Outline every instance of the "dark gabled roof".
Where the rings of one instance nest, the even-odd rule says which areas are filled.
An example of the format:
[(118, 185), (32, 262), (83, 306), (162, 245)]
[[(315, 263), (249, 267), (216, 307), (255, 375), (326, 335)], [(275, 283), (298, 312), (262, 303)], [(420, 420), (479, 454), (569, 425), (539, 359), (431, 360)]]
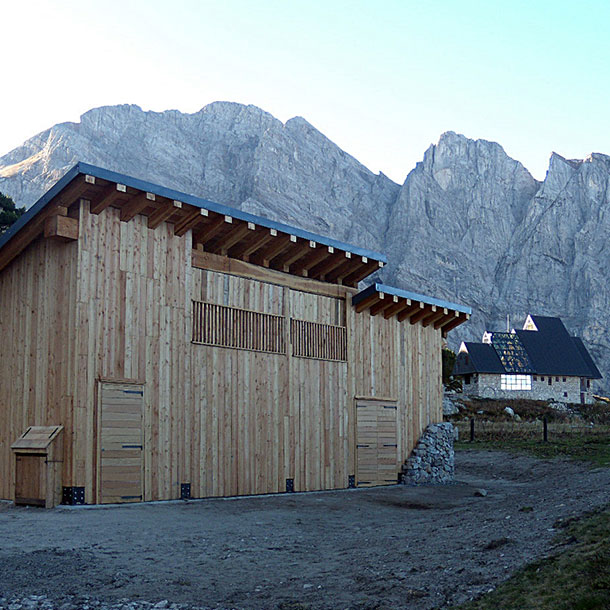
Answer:
[(562, 323), (560, 327), (555, 325), (556, 332), (541, 331), (517, 330), (516, 333), (524, 346), (533, 364), (535, 373), (543, 375), (564, 375), (584, 377), (591, 377), (592, 372), (582, 357), (578, 349)]
[(456, 359), (455, 374), (480, 373), (521, 374), (530, 374), (583, 377), (597, 379), (602, 377), (581, 339), (570, 336), (562, 321), (558, 317), (538, 316), (530, 316), (538, 330), (517, 330), (512, 333), (491, 333), (491, 344), (481, 343), (465, 343), (469, 358), (460, 358), (462, 351)]
[(530, 315), (530, 317), (533, 321), (539, 332), (557, 335), (567, 335), (568, 332), (560, 318), (547, 316)]
[(504, 367), (492, 345), (484, 343), (465, 342), (466, 351), (460, 351), (457, 356), (453, 374), (482, 373), (496, 373), (501, 374), (505, 373)]
[(581, 339), (578, 337), (571, 337), (579, 352), (581, 356), (589, 368), (591, 372), (591, 378), (596, 379), (601, 379), (602, 376)]

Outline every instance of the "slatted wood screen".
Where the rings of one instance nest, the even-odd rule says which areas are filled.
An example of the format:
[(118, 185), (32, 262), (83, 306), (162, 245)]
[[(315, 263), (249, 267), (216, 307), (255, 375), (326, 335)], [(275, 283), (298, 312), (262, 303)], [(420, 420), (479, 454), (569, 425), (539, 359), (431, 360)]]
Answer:
[(282, 316), (268, 314), (193, 300), (193, 342), (202, 344), (282, 354), (286, 353), (284, 330), (284, 320)]
[(347, 361), (347, 339), (345, 327), (291, 319), (291, 340), (293, 348), (293, 356), (339, 361)]

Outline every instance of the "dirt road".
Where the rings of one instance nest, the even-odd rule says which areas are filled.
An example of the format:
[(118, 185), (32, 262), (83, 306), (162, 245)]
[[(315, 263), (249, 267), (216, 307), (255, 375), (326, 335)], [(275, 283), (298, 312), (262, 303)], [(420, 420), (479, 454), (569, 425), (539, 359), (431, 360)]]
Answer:
[[(318, 493), (136, 505), (104, 508), (64, 507), (50, 511), (0, 505), (0, 599), (46, 594), (56, 607), (84, 607), (83, 596), (112, 603), (119, 599), (177, 602), (194, 606), (265, 609), (388, 608), (433, 608), (456, 604), (495, 586), (519, 566), (548, 552), (558, 521), (610, 502), (610, 469), (591, 469), (576, 462), (539, 460), (495, 452), (459, 452), (456, 459), (457, 483), (445, 486), (377, 488)], [(488, 495), (475, 494), (483, 488)]]

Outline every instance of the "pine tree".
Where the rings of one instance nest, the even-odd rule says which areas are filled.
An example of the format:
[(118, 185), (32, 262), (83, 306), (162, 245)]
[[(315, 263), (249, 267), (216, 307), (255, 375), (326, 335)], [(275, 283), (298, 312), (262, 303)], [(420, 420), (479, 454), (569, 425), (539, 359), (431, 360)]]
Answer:
[(4, 233), (25, 211), (25, 207), (17, 208), (14, 201), (10, 197), (5, 195), (0, 192), (0, 234)]

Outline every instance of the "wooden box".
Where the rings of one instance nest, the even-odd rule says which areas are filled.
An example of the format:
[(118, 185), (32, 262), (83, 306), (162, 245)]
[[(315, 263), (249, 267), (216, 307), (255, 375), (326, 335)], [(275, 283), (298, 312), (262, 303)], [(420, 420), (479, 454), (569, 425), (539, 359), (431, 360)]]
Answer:
[(63, 434), (63, 426), (31, 426), (24, 433), (11, 447), (15, 457), (15, 484), (14, 503), (19, 504), (35, 505), (51, 508), (60, 503), (62, 488)]

